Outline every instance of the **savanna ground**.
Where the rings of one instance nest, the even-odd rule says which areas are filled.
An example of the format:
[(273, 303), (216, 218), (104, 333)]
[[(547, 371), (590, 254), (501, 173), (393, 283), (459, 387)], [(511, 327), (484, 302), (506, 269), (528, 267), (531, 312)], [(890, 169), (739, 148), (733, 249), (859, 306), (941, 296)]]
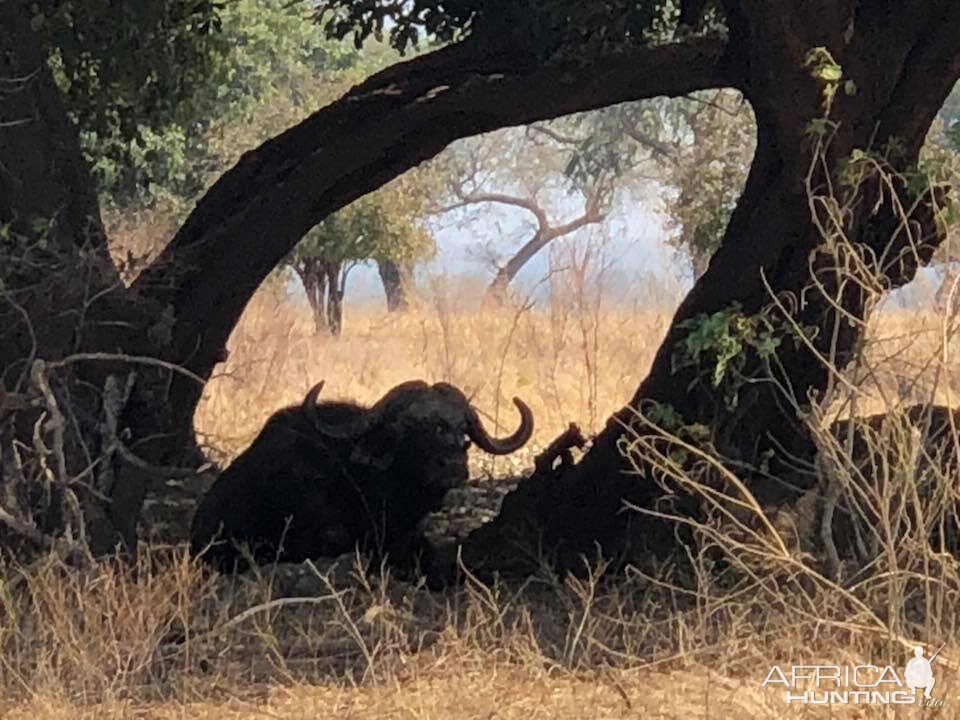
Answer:
[[(543, 718), (753, 718), (954, 716), (960, 706), (955, 659), (960, 658), (960, 581), (953, 561), (921, 547), (912, 534), (897, 534), (894, 519), (878, 531), (881, 548), (876, 564), (859, 576), (841, 581), (826, 577), (780, 527), (729, 527), (719, 514), (716, 526), (701, 528), (704, 547), (689, 550), (692, 580), (668, 562), (655, 577), (636, 572), (612, 581), (598, 562), (580, 579), (558, 579), (547, 568), (524, 584), (484, 586), (467, 576), (461, 589), (438, 594), (379, 572), (357, 572), (362, 558), (280, 572), (269, 568), (241, 579), (218, 579), (187, 559), (181, 547), (145, 548), (137, 572), (107, 563), (82, 572), (66, 571), (55, 559), (8, 570), (0, 599), (0, 717), (7, 718)], [(521, 302), (480, 311), (471, 295), (452, 283), (436, 281), (410, 312), (387, 315), (378, 309), (350, 310), (340, 339), (314, 335), (306, 309), (278, 282), (261, 290), (232, 336), (229, 358), (209, 385), (195, 423), (211, 457), (224, 462), (244, 448), (274, 408), (301, 400), (310, 385), (324, 378), (326, 396), (372, 402), (395, 383), (415, 377), (455, 382), (470, 393), (490, 424), (516, 422), (509, 397), (520, 394), (536, 412), (537, 428), (532, 450), (494, 466), (476, 457), (476, 483), (526, 470), (535, 452), (575, 420), (591, 433), (634, 392), (666, 330), (670, 315), (572, 281), (536, 308)], [(876, 317), (858, 377), (838, 397), (856, 396), (860, 414), (928, 398), (956, 405), (958, 369), (951, 322), (934, 312), (887, 310)], [(846, 709), (784, 704), (782, 690), (759, 688), (771, 665), (872, 663), (902, 668), (916, 642), (946, 647), (938, 661), (936, 698), (948, 700), (943, 709), (865, 707)], [(887, 468), (889, 484), (913, 482), (909, 440), (894, 433), (879, 440), (897, 449)], [(731, 556), (734, 580), (715, 581), (707, 545)]]

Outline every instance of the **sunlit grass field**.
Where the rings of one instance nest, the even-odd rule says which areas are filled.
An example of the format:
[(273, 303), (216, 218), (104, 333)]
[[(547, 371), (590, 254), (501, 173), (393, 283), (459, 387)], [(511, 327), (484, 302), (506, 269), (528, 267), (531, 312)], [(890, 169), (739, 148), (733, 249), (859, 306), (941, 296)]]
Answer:
[[(574, 421), (590, 434), (599, 431), (611, 413), (628, 403), (650, 367), (672, 317), (664, 310), (644, 310), (642, 298), (616, 297), (601, 288), (577, 288), (560, 277), (550, 298), (533, 306), (522, 293), (504, 306), (483, 305), (478, 295), (438, 281), (405, 312), (388, 314), (377, 304), (348, 311), (342, 337), (315, 334), (307, 305), (288, 285), (275, 281), (256, 295), (230, 339), (228, 361), (219, 366), (207, 388), (194, 423), (213, 453), (232, 458), (250, 442), (271, 412), (284, 405), (301, 402), (308, 389), (319, 380), (326, 380), (323, 397), (371, 403), (396, 384), (411, 379), (451, 382), (463, 388), (494, 427), (509, 431), (517, 419), (510, 398), (518, 395), (532, 407), (537, 422), (532, 447), (544, 446)], [(888, 309), (874, 316), (865, 350), (865, 369), (858, 378), (857, 414), (866, 414), (905, 403), (930, 401), (960, 405), (953, 378), (960, 378), (960, 347), (950, 323), (930, 308), (915, 310)], [(662, 305), (680, 299), (660, 298)]]
[(565, 297), (532, 307), (521, 298), (505, 306), (480, 306), (479, 299), (437, 283), (431, 296), (417, 298), (409, 312), (388, 314), (378, 306), (347, 311), (342, 337), (315, 334), (307, 305), (279, 282), (257, 294), (229, 342), (230, 359), (216, 370), (196, 417), (196, 427), (210, 445), (229, 456), (246, 447), (270, 413), (284, 404), (300, 403), (308, 389), (320, 379), (326, 382), (322, 397), (372, 403), (396, 384), (414, 378), (455, 383), (472, 398), (490, 427), (512, 432), (518, 417), (510, 399), (518, 395), (532, 407), (537, 424), (532, 447), (544, 445), (575, 420), (587, 431), (598, 430), (613, 411), (629, 401), (646, 371), (667, 328), (669, 315), (629, 308), (612, 310), (594, 298)]

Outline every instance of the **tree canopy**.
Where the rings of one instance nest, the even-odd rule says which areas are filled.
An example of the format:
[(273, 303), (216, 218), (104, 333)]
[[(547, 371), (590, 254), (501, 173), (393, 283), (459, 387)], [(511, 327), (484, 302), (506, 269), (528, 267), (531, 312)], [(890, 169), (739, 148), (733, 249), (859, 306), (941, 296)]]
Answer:
[[(188, 67), (179, 86), (182, 98), (166, 93), (166, 103), (150, 104), (147, 97), (128, 110), (131, 121), (113, 125), (102, 125), (104, 113), (92, 108), (74, 111), (81, 130), (81, 143), (107, 210), (108, 228), (114, 230), (115, 252), (131, 254), (131, 273), (160, 247), (133, 247), (125, 240), (138, 234), (138, 222), (148, 228), (155, 217), (181, 220), (202, 191), (237, 160), (244, 149), (263, 142), (305, 118), (310, 109), (332, 101), (360, 79), (390, 61), (392, 52), (371, 42), (363, 53), (337, 40), (328, 38), (304, 7), (280, 1), (238, 0), (209, 10), (208, 25), (200, 26), (196, 18), (183, 20), (191, 32), (216, 36), (196, 47), (193, 57), (168, 57), (164, 68), (183, 63)], [(348, 272), (352, 263), (378, 258), (405, 263), (424, 258), (432, 251), (432, 241), (415, 220), (426, 189), (426, 174), (397, 181), (327, 219), (310, 231), (292, 255), (294, 268), (315, 267), (308, 259), (334, 263)], [(52, 35), (53, 42), (62, 34), (72, 37), (82, 29), (72, 26)], [(97, 100), (113, 104), (123, 101), (99, 94)], [(58, 75), (59, 86), (70, 87), (65, 73)], [(101, 122), (86, 123), (87, 114)], [(131, 58), (131, 66), (143, 59)]]
[[(110, 203), (121, 206), (145, 205), (160, 199), (193, 199), (237, 158), (237, 148), (223, 146), (224, 132), (241, 147), (261, 141), (287, 127), (319, 102), (333, 100), (335, 91), (320, 97), (316, 89), (328, 83), (345, 90), (345, 82), (363, 77), (357, 53), (342, 43), (327, 40), (302, 7), (278, 1), (234, 0), (228, 3), (158, 2), (145, 15), (126, 9), (114, 10), (109, 3), (84, 4), (82, 14), (66, 1), (36, 16), (50, 46), (55, 77), (65, 96), (67, 108), (80, 129), (81, 143), (101, 192)], [(259, 126), (240, 138), (229, 130), (256, 118)], [(287, 116), (265, 118), (262, 109), (279, 102)]]

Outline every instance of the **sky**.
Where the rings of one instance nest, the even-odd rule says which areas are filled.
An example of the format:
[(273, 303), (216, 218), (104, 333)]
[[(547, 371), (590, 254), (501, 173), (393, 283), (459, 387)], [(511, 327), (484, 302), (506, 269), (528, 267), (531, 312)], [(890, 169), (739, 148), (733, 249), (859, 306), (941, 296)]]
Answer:
[[(671, 313), (692, 285), (693, 279), (686, 258), (667, 243), (668, 230), (663, 216), (651, 200), (621, 195), (601, 230), (585, 227), (565, 239), (582, 248), (588, 243), (603, 241), (605, 262), (610, 265), (603, 278), (609, 289), (607, 301), (616, 304), (616, 298), (629, 299), (630, 304), (646, 300), (648, 308)], [(438, 252), (435, 259), (417, 266), (416, 279), (419, 286), (428, 287), (432, 278), (443, 277), (471, 280), (483, 287), (495, 276), (489, 257), (491, 249), (505, 257), (532, 237), (533, 229), (529, 213), (516, 208), (487, 204), (465, 212), (455, 211), (430, 222), (427, 227), (436, 240)], [(882, 307), (906, 309), (929, 305), (941, 281), (938, 270), (928, 268), (920, 271), (914, 282), (890, 294)], [(346, 305), (355, 308), (384, 302), (382, 286), (374, 265), (357, 267), (350, 275)], [(525, 295), (532, 290), (532, 297), (543, 301), (548, 291), (544, 279), (550, 270), (550, 254), (545, 247), (518, 275), (513, 287)], [(576, 214), (577, 208), (571, 202), (569, 214)]]

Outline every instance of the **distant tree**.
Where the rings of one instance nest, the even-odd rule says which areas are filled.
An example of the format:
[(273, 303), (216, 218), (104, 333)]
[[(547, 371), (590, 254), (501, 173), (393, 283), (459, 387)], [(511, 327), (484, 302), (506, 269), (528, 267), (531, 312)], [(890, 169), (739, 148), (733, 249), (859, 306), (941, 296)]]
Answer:
[(744, 184), (755, 147), (755, 125), (750, 107), (738, 91), (724, 89), (622, 105), (536, 124), (529, 129), (552, 143), (552, 149), (562, 160), (564, 172), (572, 182), (589, 183), (603, 177), (610, 186), (645, 194), (655, 188), (667, 220), (667, 242), (688, 258), (695, 277), (701, 276), (711, 255), (715, 251)]
[[(446, 210), (492, 203), (526, 210), (534, 220), (530, 238), (505, 258), (495, 257), (496, 272), (487, 294), (499, 297), (525, 264), (552, 241), (582, 227), (603, 221), (615, 193), (621, 189), (642, 195), (657, 188), (670, 231), (667, 241), (688, 257), (695, 277), (700, 277), (717, 246), (746, 179), (755, 145), (755, 124), (749, 106), (737, 91), (724, 89), (677, 98), (631, 103), (538, 123), (522, 132), (507, 130), (464, 142), (442, 156), (449, 175), (458, 180), (450, 189), (451, 201)], [(551, 216), (560, 215), (543, 196), (562, 188), (562, 206), (575, 202), (584, 210), (560, 221)]]
[(459, 143), (440, 156), (435, 165), (443, 175), (441, 201), (430, 204), (432, 213), (443, 216), (459, 211), (467, 214), (464, 223), (483, 216), (491, 205), (523, 211), (528, 222), (524, 227), (524, 240), (517, 246), (503, 253), (503, 243), (483, 249), (495, 275), (486, 290), (487, 299), (502, 302), (512, 281), (532, 259), (553, 242), (582, 228), (602, 223), (606, 218), (616, 190), (617, 175), (606, 168), (597, 168), (596, 172), (573, 177), (564, 171), (568, 159), (556, 133), (540, 128), (538, 132), (506, 130)]
[(425, 174), (414, 171), (355, 202), (311, 229), (285, 261), (301, 279), (312, 311), (316, 331), (339, 335), (343, 327), (343, 303), (349, 275), (356, 266), (368, 261), (377, 263), (382, 279), (385, 268), (396, 267), (397, 277), (384, 280), (388, 309), (397, 309), (405, 304), (403, 268), (410, 268), (414, 262), (430, 257), (435, 251), (434, 240), (420, 221), (424, 199), (425, 189), (419, 176)]
[(676, 196), (665, 201), (668, 218), (674, 232), (669, 238), (669, 242), (689, 257), (694, 277), (698, 278), (706, 271), (708, 262), (720, 244), (724, 231), (744, 186), (756, 145), (756, 128), (751, 109), (740, 93), (727, 89), (706, 93), (701, 93), (671, 101), (670, 112), (677, 115), (679, 121), (674, 128), (674, 150), (671, 162), (663, 165), (663, 181), (676, 192)]
[(384, 291), (388, 313), (406, 309), (409, 304), (409, 295), (413, 281), (413, 263), (407, 260), (399, 261), (390, 258), (378, 257), (375, 261)]

